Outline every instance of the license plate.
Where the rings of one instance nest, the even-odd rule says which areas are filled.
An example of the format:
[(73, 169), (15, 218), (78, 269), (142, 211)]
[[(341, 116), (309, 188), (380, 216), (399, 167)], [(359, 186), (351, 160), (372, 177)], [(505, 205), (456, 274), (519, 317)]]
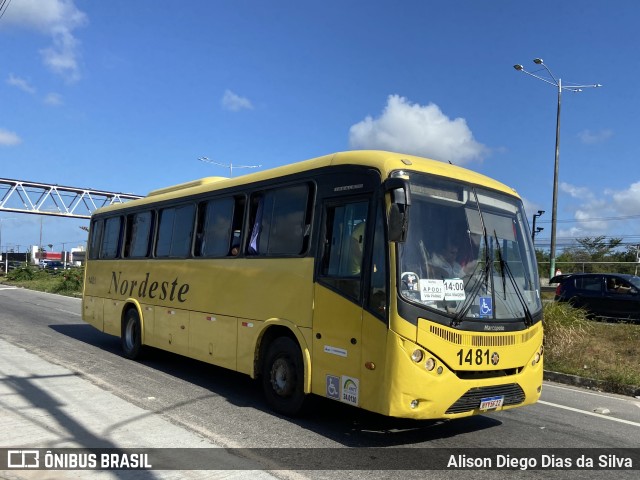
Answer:
[(496, 396), (492, 397), (486, 397), (481, 399), (479, 409), (484, 411), (486, 410), (495, 409), (502, 406), (504, 401), (504, 396)]

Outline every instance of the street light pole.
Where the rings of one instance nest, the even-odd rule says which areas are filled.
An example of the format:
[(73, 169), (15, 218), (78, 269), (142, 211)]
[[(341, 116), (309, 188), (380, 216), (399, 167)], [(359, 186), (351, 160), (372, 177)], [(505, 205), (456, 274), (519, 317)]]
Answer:
[(532, 240), (535, 244), (535, 235), (541, 231), (544, 229), (541, 227), (536, 228), (536, 219), (541, 216), (546, 212), (542, 210), (538, 210), (536, 214), (533, 215), (532, 230)]
[(538, 65), (542, 66), (551, 78), (545, 78), (528, 71), (520, 64), (514, 65), (515, 69), (535, 78), (550, 84), (556, 87), (558, 92), (557, 99), (556, 135), (555, 144), (555, 153), (554, 168), (553, 189), (552, 208), (551, 231), (550, 260), (550, 279), (555, 275), (556, 252), (556, 237), (557, 215), (558, 182), (559, 174), (559, 162), (561, 103), (562, 91), (567, 90), (574, 92), (581, 92), (583, 88), (595, 88), (603, 86), (599, 84), (581, 85), (563, 85), (562, 80), (556, 78), (541, 58), (537, 58), (532, 61)]
[(233, 177), (233, 168), (260, 168), (262, 165), (234, 165), (233, 163), (225, 164), (221, 163), (211, 160), (207, 157), (198, 157), (200, 161), (224, 167), (229, 168), (230, 172), (230, 177)]

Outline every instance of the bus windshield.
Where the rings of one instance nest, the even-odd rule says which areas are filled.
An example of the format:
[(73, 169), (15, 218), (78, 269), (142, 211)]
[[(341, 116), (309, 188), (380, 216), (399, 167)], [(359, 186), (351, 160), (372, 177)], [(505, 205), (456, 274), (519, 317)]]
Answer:
[(410, 177), (411, 195), (410, 221), (406, 242), (399, 244), (399, 289), (402, 298), (450, 318), (451, 323), (463, 320), (503, 321), (518, 320), (529, 324), (542, 307), (535, 256), (522, 203), (517, 197), (423, 174), (412, 173)]

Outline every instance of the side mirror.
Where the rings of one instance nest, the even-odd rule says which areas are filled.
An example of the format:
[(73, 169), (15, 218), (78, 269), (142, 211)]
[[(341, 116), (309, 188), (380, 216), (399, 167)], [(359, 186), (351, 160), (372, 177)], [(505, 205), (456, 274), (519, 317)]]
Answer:
[(409, 183), (406, 179), (398, 177), (394, 177), (386, 179), (383, 185), (386, 193), (390, 193), (391, 197), (391, 205), (389, 210), (387, 219), (388, 225), (389, 241), (394, 242), (405, 243), (408, 230), (409, 219), (410, 193)]

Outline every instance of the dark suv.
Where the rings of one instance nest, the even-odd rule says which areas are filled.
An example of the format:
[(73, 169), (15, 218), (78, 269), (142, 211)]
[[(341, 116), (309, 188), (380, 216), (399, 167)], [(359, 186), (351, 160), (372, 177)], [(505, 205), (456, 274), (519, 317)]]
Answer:
[(640, 277), (634, 275), (605, 273), (577, 273), (560, 275), (552, 278), (549, 283), (558, 283), (555, 294), (555, 301), (565, 301), (578, 308), (585, 308), (592, 316), (633, 319), (640, 319)]

